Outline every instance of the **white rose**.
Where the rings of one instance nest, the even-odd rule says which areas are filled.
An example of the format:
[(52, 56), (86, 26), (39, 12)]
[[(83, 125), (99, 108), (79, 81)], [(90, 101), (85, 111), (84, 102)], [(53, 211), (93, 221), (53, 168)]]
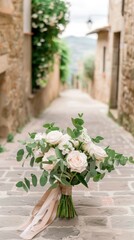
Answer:
[(68, 134), (64, 134), (61, 139), (61, 142), (68, 142), (71, 138)]
[(41, 149), (35, 149), (34, 152), (34, 156), (36, 159), (40, 157), (43, 157), (43, 153), (42, 153)]
[(46, 138), (46, 133), (36, 133), (36, 134), (34, 138), (35, 141), (39, 141)]
[(34, 138), (35, 141), (39, 141), (46, 138), (46, 134), (44, 133), (37, 133)]
[(87, 143), (91, 142), (91, 140), (90, 136), (89, 136), (86, 128), (85, 127), (82, 131), (81, 135), (78, 137), (78, 140), (81, 142)]
[[(48, 152), (47, 151), (42, 159), (42, 161), (43, 161), (47, 162), (49, 157), (52, 156), (56, 157), (55, 149), (54, 148), (50, 148)], [(47, 171), (51, 171), (55, 166), (57, 162), (55, 161), (54, 160), (52, 164), (43, 163), (42, 165), (43, 169), (45, 169)]]
[(68, 167), (72, 170), (71, 171), (79, 172), (80, 173), (84, 171), (85, 170), (86, 170), (87, 165), (88, 167), (87, 156), (85, 154), (78, 151), (73, 151), (69, 153), (67, 157), (67, 163)]
[(101, 161), (103, 161), (106, 156), (107, 158), (107, 155), (104, 149), (99, 146), (95, 145), (93, 142), (88, 145), (89, 148), (89, 152), (92, 157), (94, 155), (96, 159), (96, 160)]
[(58, 147), (62, 152), (63, 155), (67, 154), (71, 151), (74, 150), (72, 143), (70, 142), (71, 138), (68, 134), (64, 134), (66, 135), (63, 135), (59, 144)]
[(61, 139), (63, 135), (60, 131), (56, 130), (57, 131), (52, 131), (48, 133), (46, 137), (46, 141), (50, 144), (54, 145), (60, 143)]

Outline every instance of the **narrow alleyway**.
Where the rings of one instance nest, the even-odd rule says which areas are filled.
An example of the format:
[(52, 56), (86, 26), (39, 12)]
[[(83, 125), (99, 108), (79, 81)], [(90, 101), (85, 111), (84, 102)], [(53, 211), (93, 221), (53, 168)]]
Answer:
[[(53, 102), (47, 110), (43, 112), (39, 118), (33, 120), (23, 129), (21, 133), (16, 135), (14, 143), (7, 143), (4, 147), (8, 150), (0, 155), (0, 229), (0, 240), (19, 240), (19, 234), (16, 230), (28, 217), (33, 207), (42, 194), (44, 189), (39, 187), (31, 190), (28, 194), (20, 190), (16, 189), (15, 185), (19, 178), (30, 175), (31, 171), (31, 168), (21, 168), (20, 164), (16, 162), (16, 154), (17, 150), (20, 145), (18, 141), (27, 138), (27, 132), (41, 131), (43, 123), (49, 121), (54, 122), (63, 127), (70, 125), (70, 118), (80, 112), (84, 113), (85, 122), (91, 136), (94, 137), (98, 135), (105, 136), (104, 145), (109, 145), (119, 151), (127, 155), (134, 155), (134, 138), (107, 116), (107, 106), (90, 98), (87, 94), (82, 93), (78, 90), (69, 90), (62, 93), (60, 97)], [(128, 166), (124, 167), (118, 167), (118, 169), (105, 177), (103, 181), (96, 183), (90, 182), (88, 190), (81, 186), (74, 188), (73, 195), (75, 205), (79, 216), (73, 220), (66, 221), (57, 219), (50, 227), (35, 238), (39, 240), (58, 240), (62, 239), (67, 240), (71, 239), (86, 240), (123, 240), (134, 239), (134, 166)]]

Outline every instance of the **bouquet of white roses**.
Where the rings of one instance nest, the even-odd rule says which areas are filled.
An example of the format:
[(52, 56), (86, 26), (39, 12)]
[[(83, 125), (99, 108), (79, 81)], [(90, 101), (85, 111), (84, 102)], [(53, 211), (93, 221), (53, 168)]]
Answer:
[[(108, 147), (104, 149), (97, 145), (103, 138), (99, 136), (95, 138), (91, 138), (88, 134), (87, 130), (84, 126), (83, 114), (78, 114), (78, 118), (72, 118), (73, 129), (69, 128), (68, 127), (66, 133), (53, 123), (48, 123), (44, 125), (45, 131), (41, 133), (30, 133), (30, 141), (24, 143), (25, 149), (20, 149), (17, 154), (17, 161), (24, 161), (29, 158), (30, 166), (32, 167), (36, 164), (38, 164), (41, 170), (41, 175), (39, 181), (40, 185), (43, 186), (49, 182), (51, 186), (41, 199), (34, 209), (30, 220), (26, 226), (26, 228), (20, 236), (25, 239), (30, 239), (50, 224), (54, 220), (56, 216), (62, 218), (74, 218), (77, 214), (74, 207), (72, 199), (72, 187), (81, 183), (87, 188), (89, 180), (98, 181), (102, 179), (105, 175), (106, 171), (111, 172), (118, 164), (124, 165), (128, 162), (134, 163), (133, 157), (126, 157), (116, 152)], [(38, 182), (36, 174), (31, 174), (31, 181), (26, 178), (15, 185), (18, 187), (23, 187), (27, 192), (30, 188), (31, 182), (35, 188)]]

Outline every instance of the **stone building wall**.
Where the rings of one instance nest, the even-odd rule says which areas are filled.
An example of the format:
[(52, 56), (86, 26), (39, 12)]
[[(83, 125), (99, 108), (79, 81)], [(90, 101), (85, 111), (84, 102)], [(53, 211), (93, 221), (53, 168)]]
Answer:
[(33, 116), (37, 116), (40, 111), (44, 109), (59, 93), (59, 66), (57, 61), (55, 66), (54, 71), (50, 76), (50, 82), (46, 88), (42, 90), (39, 90), (36, 94), (32, 95), (32, 88), (31, 90), (32, 82), (31, 77), (32, 73), (31, 64), (31, 40), (32, 36), (29, 31), (24, 31), (24, 3), (26, 4), (30, 3), (30, 0), (0, 0), (0, 137), (6, 137), (9, 132), (15, 132), (19, 128), (23, 126)]
[[(92, 96), (97, 99), (103, 102), (108, 104), (109, 102), (110, 87), (109, 72), (109, 50), (108, 43), (109, 35), (108, 31), (104, 31), (104, 30), (98, 33), (98, 37), (96, 53), (95, 66), (95, 70), (94, 79), (92, 87)], [(103, 68), (104, 55), (103, 57), (104, 51), (104, 46), (105, 48), (105, 70), (103, 69), (104, 67)]]
[(42, 111), (49, 106), (49, 105), (54, 99), (58, 97), (60, 89), (60, 77), (59, 62), (59, 58), (57, 55), (55, 58), (55, 62), (53, 70), (54, 71), (49, 74), (49, 79), (48, 83), (46, 87), (38, 90), (36, 93), (37, 94), (32, 94), (30, 98), (30, 108), (33, 116), (37, 117), (41, 112)]
[[(23, 22), (23, 0), (14, 0), (10, 2), (12, 2), (13, 6), (13, 12), (10, 12), (6, 5), (5, 12), (0, 12), (0, 58), (2, 62), (5, 57), (6, 65), (7, 63), (6, 69), (0, 70), (0, 136), (5, 136), (8, 132), (16, 130), (19, 127), (24, 125), (28, 121), (29, 117), (28, 103), (27, 101), (29, 93), (27, 90), (27, 84), (29, 87), (29, 82), (24, 82), (23, 74), (24, 70), (23, 67), (24, 67), (23, 63), (24, 45)], [(7, 13), (6, 11), (7, 8)]]
[(134, 136), (134, 1), (132, 0), (125, 0), (124, 19), (124, 39), (123, 60), (122, 76), (121, 89), (121, 96), (119, 108), (119, 118), (120, 122), (124, 125), (127, 130), (131, 131)]
[[(122, 74), (122, 52), (123, 46), (124, 32), (123, 34), (124, 26), (124, 19), (122, 15), (122, 0), (110, 0), (109, 3), (109, 19), (108, 19), (110, 27), (109, 36), (109, 57), (110, 67), (109, 65), (110, 71), (110, 77), (109, 75), (110, 83), (110, 97), (109, 102), (110, 108), (117, 109), (118, 109), (118, 107), (120, 99), (120, 89)], [(120, 68), (118, 70), (117, 67), (119, 67)]]

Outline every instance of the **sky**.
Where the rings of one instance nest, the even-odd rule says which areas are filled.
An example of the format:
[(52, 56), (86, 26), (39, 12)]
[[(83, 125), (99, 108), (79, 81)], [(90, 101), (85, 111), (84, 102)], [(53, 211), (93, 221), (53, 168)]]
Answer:
[(108, 6), (109, 0), (69, 0), (67, 1), (71, 3), (70, 11), (71, 13), (70, 20), (71, 20), (66, 29), (63, 35), (64, 37), (67, 36), (73, 35), (76, 36), (85, 36), (89, 30), (86, 22), (90, 17), (93, 21), (92, 28), (93, 29), (97, 27), (102, 26), (107, 24)]

